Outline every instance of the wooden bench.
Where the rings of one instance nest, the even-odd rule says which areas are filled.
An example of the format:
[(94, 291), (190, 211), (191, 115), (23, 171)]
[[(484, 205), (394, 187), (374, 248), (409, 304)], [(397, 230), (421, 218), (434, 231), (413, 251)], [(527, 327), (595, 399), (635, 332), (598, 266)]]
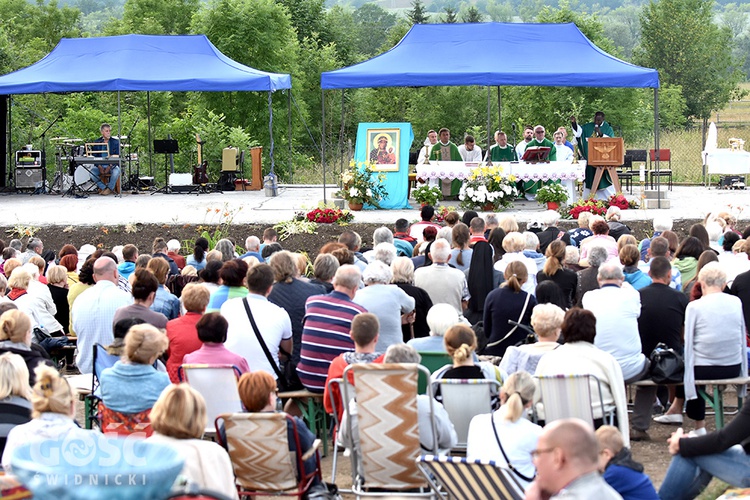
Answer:
[[(724, 418), (725, 414), (724, 410), (723, 395), (724, 388), (728, 385), (744, 386), (750, 384), (750, 377), (738, 377), (726, 379), (700, 380), (695, 381), (696, 386), (713, 386), (712, 393), (698, 387), (698, 393), (715, 412), (715, 416), (716, 430), (721, 429), (724, 425)], [(645, 379), (629, 384), (635, 386), (677, 385), (684, 385), (680, 383), (674, 384), (657, 384), (653, 381), (649, 379)], [(742, 399), (739, 395), (738, 390), (738, 411), (742, 406)]]
[(328, 430), (328, 421), (323, 402), (324, 393), (314, 393), (303, 389), (303, 390), (283, 392), (278, 392), (277, 397), (283, 400), (291, 399), (297, 405), (301, 412), (312, 433), (322, 440), (323, 444), (323, 456), (327, 456), (327, 450), (328, 442), (327, 438)]

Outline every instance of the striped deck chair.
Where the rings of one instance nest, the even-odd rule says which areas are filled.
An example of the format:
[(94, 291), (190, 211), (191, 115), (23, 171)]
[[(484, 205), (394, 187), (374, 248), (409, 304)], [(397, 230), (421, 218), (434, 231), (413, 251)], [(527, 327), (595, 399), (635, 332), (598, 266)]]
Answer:
[[(352, 461), (353, 494), (360, 496), (393, 496), (393, 491), (398, 491), (400, 496), (421, 496), (432, 497), (429, 485), (416, 466), (415, 460), (421, 453), (418, 424), (417, 397), (418, 374), (422, 372), (429, 377), (428, 370), (421, 365), (404, 363), (380, 364), (352, 364), (343, 371), (343, 401), (349, 401), (352, 391), (356, 394), (360, 453), (351, 453)], [(428, 383), (427, 389), (430, 400), (430, 420), (433, 426), (433, 454), (437, 451), (431, 389)], [(347, 404), (345, 408), (349, 435), (353, 435), (350, 408)], [(354, 372), (354, 388), (349, 382), (349, 371)]]
[[(224, 414), (218, 417), (215, 422), (217, 436), (223, 445), (220, 427), (224, 425), (226, 445), (239, 488), (240, 495), (265, 496), (293, 496), (301, 499), (310, 487), (315, 477), (320, 478), (320, 460), (318, 450), (320, 443), (317, 439), (312, 448), (303, 454), (296, 425), (291, 417), (284, 413), (269, 412)], [(317, 469), (306, 475), (303, 463), (313, 452), (316, 456)], [(288, 419), (292, 423), (296, 451), (290, 452), (287, 429)]]
[(605, 423), (613, 425), (616, 409), (614, 405), (605, 406), (603, 402), (601, 383), (597, 377), (591, 374), (583, 374), (581, 375), (567, 375), (537, 376), (542, 401), (544, 405), (545, 422), (548, 423), (558, 419), (569, 418), (577, 418), (589, 423), (593, 428), (595, 418), (594, 409), (602, 409), (602, 418)]
[(509, 470), (496, 466), (495, 462), (484, 460), (470, 460), (460, 457), (456, 457), (425, 455), (417, 459), (418, 467), (430, 483), (437, 494), (442, 498), (448, 498), (456, 500), (521, 500), (525, 497), (523, 489)]

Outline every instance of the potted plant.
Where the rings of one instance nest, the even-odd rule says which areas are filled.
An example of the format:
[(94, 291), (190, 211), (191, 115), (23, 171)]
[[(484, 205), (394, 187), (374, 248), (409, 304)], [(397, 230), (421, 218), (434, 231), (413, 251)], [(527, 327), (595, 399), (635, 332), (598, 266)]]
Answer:
[(341, 174), (342, 189), (336, 193), (336, 196), (348, 200), (350, 210), (361, 210), (365, 204), (369, 204), (379, 208), (379, 201), (388, 196), (387, 192), (383, 184), (385, 181), (385, 177), (383, 173), (375, 174), (369, 164), (362, 162), (358, 164), (352, 162), (349, 168)]
[(536, 201), (541, 204), (547, 204), (547, 208), (550, 210), (554, 210), (558, 209), (560, 205), (565, 203), (568, 199), (568, 194), (566, 189), (560, 183), (552, 182), (554, 183), (547, 184), (538, 189), (536, 196)]
[(443, 197), (442, 193), (439, 187), (435, 186), (431, 186), (424, 184), (413, 190), (412, 193), (413, 198), (423, 206), (426, 205), (435, 206)]
[(485, 211), (492, 211), (510, 206), (518, 196), (518, 191), (515, 184), (517, 178), (513, 175), (503, 175), (501, 167), (492, 166), (475, 168), (461, 186), (459, 197), (461, 207), (467, 209), (478, 207)]

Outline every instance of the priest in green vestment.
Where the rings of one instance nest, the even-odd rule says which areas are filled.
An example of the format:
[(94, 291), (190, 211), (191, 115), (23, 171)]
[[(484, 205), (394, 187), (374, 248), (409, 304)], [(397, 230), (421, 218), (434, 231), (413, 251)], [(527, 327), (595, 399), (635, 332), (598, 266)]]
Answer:
[[(432, 148), (429, 159), (431, 161), (463, 161), (459, 151), (456, 145), (450, 141), (450, 130), (442, 127), (439, 131), (439, 140)], [(450, 193), (446, 193), (444, 188), (442, 193), (445, 195), (458, 196), (462, 182), (460, 179), (455, 179), (451, 182), (450, 189)]]
[[(526, 150), (533, 147), (549, 147), (550, 149), (548, 160), (551, 161), (556, 161), (556, 149), (553, 142), (545, 137), (545, 128), (538, 124), (534, 129), (534, 138), (526, 145)], [(527, 199), (533, 200), (536, 192), (543, 184), (553, 182), (551, 181), (544, 182), (540, 180), (536, 181), (532, 180), (524, 181), (523, 189)]]
[[(571, 123), (572, 129), (578, 143), (578, 146), (583, 158), (588, 160), (588, 139), (591, 137), (614, 137), (614, 132), (609, 123), (605, 121), (605, 116), (603, 112), (597, 111), (594, 116), (594, 121), (587, 123), (582, 126), (578, 125), (575, 117), (571, 117)], [(592, 185), (596, 172), (596, 168), (587, 164), (585, 171), (585, 189), (589, 191), (593, 189), (598, 190), (602, 190), (608, 188), (612, 185), (611, 179), (608, 172), (604, 172), (598, 187), (592, 189)], [(614, 194), (614, 189), (612, 189), (612, 194)]]
[(490, 150), (490, 160), (493, 162), (506, 162), (517, 161), (518, 159), (514, 148), (507, 144), (507, 137), (504, 132), (498, 131), (495, 135), (496, 144)]

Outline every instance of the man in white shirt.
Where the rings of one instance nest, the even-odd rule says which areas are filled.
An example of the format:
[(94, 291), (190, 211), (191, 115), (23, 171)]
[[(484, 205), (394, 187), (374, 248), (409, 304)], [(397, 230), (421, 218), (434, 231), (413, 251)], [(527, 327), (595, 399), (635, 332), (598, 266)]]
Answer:
[(528, 125), (524, 129), (524, 136), (522, 141), (519, 141), (515, 148), (518, 160), (521, 160), (525, 152), (527, 145), (532, 141), (534, 134), (534, 130), (532, 126)]
[(482, 152), (480, 147), (475, 144), (475, 138), (470, 135), (466, 135), (464, 144), (458, 147), (459, 152), (464, 162), (480, 162), (482, 159)]
[(613, 356), (621, 367), (625, 384), (637, 381), (647, 373), (650, 363), (643, 353), (637, 321), (641, 311), (640, 295), (629, 285), (623, 286), (624, 276), (619, 264), (614, 262), (601, 265), (597, 277), (600, 289), (586, 292), (582, 300), (582, 306), (596, 316), (596, 336), (594, 340), (595, 346)]
[[(280, 348), (290, 353), (293, 348), (291, 321), (287, 311), (267, 300), (274, 283), (274, 272), (268, 264), (258, 264), (248, 270), (246, 280), (249, 293), (247, 297), (230, 299), (221, 306), (220, 313), (228, 321), (228, 329), (225, 347), (232, 352), (245, 358), (251, 370), (265, 370), (276, 378), (279, 367), (279, 354)], [(246, 309), (247, 304), (262, 338), (270, 354), (276, 369), (271, 364), (259, 342)]]
[(430, 255), (434, 265), (418, 268), (414, 274), (414, 284), (428, 293), (433, 303), (447, 303), (453, 306), (457, 313), (462, 316), (467, 306), (470, 296), (465, 274), (460, 270), (450, 267), (447, 263), (450, 258), (450, 245), (446, 239), (439, 238), (431, 246)]
[(424, 163), (425, 159), (429, 157), (432, 148), (438, 141), (438, 136), (436, 130), (429, 130), (423, 146), (420, 150), (418, 157), (417, 164), (421, 164)]
[(89, 374), (93, 372), (93, 346), (98, 343), (106, 347), (114, 341), (113, 330), (113, 320), (115, 313), (118, 308), (132, 304), (133, 300), (132, 295), (122, 290), (117, 287), (118, 279), (117, 263), (108, 257), (99, 257), (94, 264), (94, 275), (95, 285), (81, 293), (75, 301), (71, 313), (73, 329), (77, 335), (77, 344), (76, 363), (81, 374)]

